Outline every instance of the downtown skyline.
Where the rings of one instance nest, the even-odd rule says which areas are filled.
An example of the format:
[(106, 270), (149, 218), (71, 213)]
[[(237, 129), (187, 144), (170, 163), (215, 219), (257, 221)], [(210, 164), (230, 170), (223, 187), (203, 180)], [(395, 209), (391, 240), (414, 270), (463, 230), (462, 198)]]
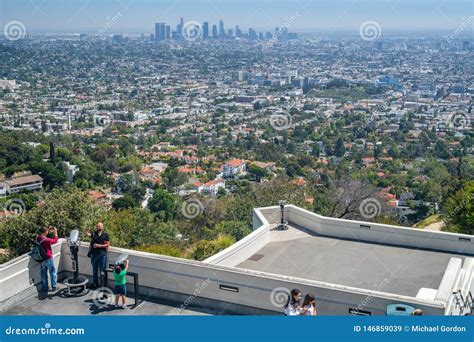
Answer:
[[(325, 32), (340, 31), (355, 32), (364, 21), (377, 21), (385, 32), (396, 31), (449, 31), (454, 30), (473, 13), (472, 2), (464, 0), (458, 0), (449, 2), (433, 0), (408, 1), (342, 0), (331, 1), (327, 0), (277, 1), (263, 1), (235, 0), (218, 2), (214, 1), (193, 1), (186, 0), (170, 1), (166, 0), (152, 1), (148, 0), (124, 1), (101, 0), (90, 3), (89, 1), (61, 2), (57, 0), (46, 0), (40, 3), (23, 0), (3, 0), (0, 4), (0, 21), (1, 27), (13, 20), (22, 22), (30, 33), (93, 33), (101, 29), (110, 19), (120, 13), (120, 18), (110, 28), (110, 33), (153, 33), (154, 29), (151, 23), (160, 22), (175, 23), (183, 16), (187, 21), (208, 22), (217, 22), (221, 19), (233, 28), (238, 24), (245, 32), (251, 27), (258, 31), (272, 31), (276, 27), (282, 27), (289, 18), (297, 16), (290, 29), (295, 32)], [(465, 30), (465, 35), (473, 32)]]

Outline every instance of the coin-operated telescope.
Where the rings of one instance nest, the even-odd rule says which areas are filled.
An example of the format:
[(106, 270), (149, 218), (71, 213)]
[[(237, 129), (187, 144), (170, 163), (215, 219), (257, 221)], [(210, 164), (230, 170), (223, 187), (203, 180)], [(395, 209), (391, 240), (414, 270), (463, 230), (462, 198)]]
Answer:
[(281, 201), (279, 202), (280, 214), (280, 220), (276, 229), (279, 230), (287, 230), (288, 228), (288, 223), (285, 219), (285, 207), (286, 203), (285, 201)]
[(88, 279), (83, 278), (79, 276), (79, 270), (78, 255), (80, 244), (80, 235), (79, 230), (72, 230), (68, 238), (67, 239), (67, 243), (69, 247), (71, 255), (71, 260), (73, 276), (65, 279), (64, 282), (68, 290), (66, 295), (71, 296), (81, 296), (87, 294), (87, 287)]

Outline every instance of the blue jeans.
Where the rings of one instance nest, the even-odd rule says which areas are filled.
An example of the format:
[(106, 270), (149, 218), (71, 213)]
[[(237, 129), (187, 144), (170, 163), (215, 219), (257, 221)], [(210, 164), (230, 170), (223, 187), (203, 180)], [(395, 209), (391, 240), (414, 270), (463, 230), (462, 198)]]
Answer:
[(41, 267), (42, 283), (43, 291), (47, 291), (48, 289), (48, 270), (50, 274), (51, 283), (51, 287), (54, 289), (57, 285), (57, 275), (56, 270), (54, 264), (54, 260), (55, 259), (51, 258), (46, 260), (41, 263)]
[(91, 260), (93, 271), (92, 281), (93, 285), (101, 285), (102, 281), (101, 282), (101, 277), (103, 272), (106, 268), (107, 260), (107, 256), (105, 255), (91, 255)]

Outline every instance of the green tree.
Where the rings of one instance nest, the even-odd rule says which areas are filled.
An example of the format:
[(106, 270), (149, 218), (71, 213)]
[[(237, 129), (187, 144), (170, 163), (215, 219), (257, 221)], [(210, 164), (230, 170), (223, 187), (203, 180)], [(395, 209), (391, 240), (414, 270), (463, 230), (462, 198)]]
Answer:
[(9, 216), (5, 219), (0, 221), (0, 240), (4, 248), (8, 248), (12, 258), (28, 252), (32, 245), (39, 227), (47, 227), (51, 225), (58, 228), (58, 233), (60, 237), (68, 237), (71, 230), (76, 229), (83, 231), (87, 228), (91, 228), (95, 226), (101, 215), (102, 209), (90, 200), (87, 193), (72, 188), (67, 190), (62, 190), (56, 189), (46, 196), (45, 199), (32, 209), (18, 216)]
[(343, 139), (340, 137), (339, 137), (336, 142), (335, 145), (335, 150), (334, 152), (337, 157), (341, 157), (345, 155), (346, 149), (345, 148)]
[(250, 165), (247, 171), (248, 171), (249, 174), (253, 175), (256, 180), (259, 181), (267, 175), (267, 171), (264, 169), (255, 165)]
[(106, 229), (110, 235), (112, 245), (125, 248), (134, 248), (138, 246), (158, 244), (174, 240), (176, 236), (177, 232), (176, 228), (171, 224), (156, 221), (150, 211), (139, 208), (132, 208), (118, 211), (108, 211), (103, 217), (104, 224)]
[(468, 181), (465, 186), (448, 199), (444, 209), (445, 214), (444, 219), (448, 230), (466, 234), (474, 234), (474, 181)]
[(150, 201), (149, 200), (148, 208), (160, 218), (164, 220), (164, 221), (168, 221), (176, 217), (177, 214), (178, 202), (177, 198), (166, 190), (162, 189), (157, 189), (154, 193)]
[(251, 229), (249, 225), (244, 222), (238, 221), (223, 221), (216, 225), (214, 230), (218, 234), (228, 235), (233, 237), (237, 241), (243, 239), (247, 235), (251, 233)]
[(117, 199), (113, 201), (112, 206), (115, 210), (134, 208), (138, 206), (138, 204), (136, 200), (131, 196), (127, 194), (127, 195), (124, 196)]
[(30, 169), (33, 173), (38, 174), (43, 178), (43, 183), (46, 187), (51, 189), (61, 187), (65, 182), (67, 178), (66, 174), (63, 169), (57, 167), (52, 164), (47, 162), (39, 161), (40, 162), (35, 162), (30, 165)]

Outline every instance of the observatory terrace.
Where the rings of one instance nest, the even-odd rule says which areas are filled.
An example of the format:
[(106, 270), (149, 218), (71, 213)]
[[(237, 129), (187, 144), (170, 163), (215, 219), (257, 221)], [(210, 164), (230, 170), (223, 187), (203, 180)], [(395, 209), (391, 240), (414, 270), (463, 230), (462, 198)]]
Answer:
[[(38, 294), (37, 289), (40, 281), (39, 264), (26, 255), (20, 257), (0, 266), (0, 309), (3, 315), (48, 314), (68, 315), (101, 314), (170, 315), (211, 314), (281, 314), (286, 292), (293, 288), (315, 295), (319, 315), (346, 315), (350, 314), (385, 315), (389, 306), (408, 306), (421, 309), (425, 315), (462, 315), (471, 313), (473, 287), (474, 243), (471, 236), (323, 217), (292, 205), (286, 205), (282, 209), (278, 206), (253, 209), (253, 232), (230, 247), (201, 262), (112, 247), (109, 251), (108, 263), (112, 264), (122, 254), (129, 254), (130, 271), (138, 275), (138, 306), (132, 305), (135, 290), (133, 277), (128, 277), (129, 306), (123, 310), (100, 305), (103, 301), (97, 301), (97, 292), (91, 292), (82, 297), (66, 298), (64, 289), (47, 295)], [(73, 269), (71, 250), (65, 240), (60, 240), (53, 248), (55, 262), (61, 279), (71, 276)], [(83, 242), (78, 245), (78, 262), (80, 275), (87, 278), (91, 276), (90, 260), (87, 256), (88, 244)], [(282, 211), (287, 230), (278, 229)], [(112, 280), (109, 272), (109, 285)]]

